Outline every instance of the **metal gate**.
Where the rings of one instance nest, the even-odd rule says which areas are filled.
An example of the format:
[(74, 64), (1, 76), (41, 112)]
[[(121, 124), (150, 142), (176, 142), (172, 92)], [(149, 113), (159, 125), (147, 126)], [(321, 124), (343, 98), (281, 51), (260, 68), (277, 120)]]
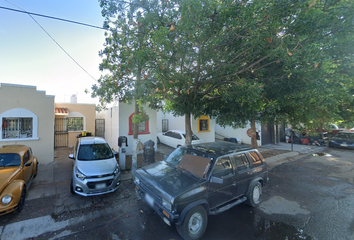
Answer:
[(95, 135), (99, 137), (105, 138), (105, 119), (95, 119)]
[(274, 125), (269, 124), (271, 123), (266, 123), (261, 126), (261, 136), (262, 136), (261, 140), (261, 144), (264, 145), (269, 144), (273, 144), (274, 142)]
[(162, 119), (162, 132), (167, 132), (169, 127), (168, 124), (168, 119)]
[(67, 119), (65, 118), (56, 118), (55, 121), (55, 138), (54, 140), (55, 146), (54, 146), (55, 148), (60, 147), (67, 147), (68, 145), (68, 136), (67, 123)]

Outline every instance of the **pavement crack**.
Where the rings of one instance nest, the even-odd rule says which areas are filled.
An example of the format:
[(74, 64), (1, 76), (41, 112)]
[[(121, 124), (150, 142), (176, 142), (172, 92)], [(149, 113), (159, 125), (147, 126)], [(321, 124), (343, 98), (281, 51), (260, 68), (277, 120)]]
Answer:
[(312, 217), (310, 215), (306, 220), (301, 228), (301, 229), (305, 229), (305, 228), (309, 223)]

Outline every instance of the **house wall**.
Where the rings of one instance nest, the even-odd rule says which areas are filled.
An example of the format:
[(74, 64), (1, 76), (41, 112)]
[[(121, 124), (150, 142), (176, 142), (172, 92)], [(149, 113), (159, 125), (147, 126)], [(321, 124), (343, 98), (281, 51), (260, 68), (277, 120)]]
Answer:
[[(162, 132), (162, 120), (164, 119), (168, 119), (168, 130), (180, 130), (185, 131), (185, 117), (183, 116), (176, 117), (172, 115), (174, 114), (168, 113), (164, 113), (160, 111), (157, 115), (158, 115), (158, 122), (157, 120), (158, 125), (157, 126), (158, 132)], [(200, 132), (198, 128), (198, 119), (200, 118), (195, 118), (192, 116), (191, 118), (192, 132), (202, 140), (206, 142), (214, 142), (215, 140), (215, 120), (213, 119), (209, 119), (210, 121), (210, 131), (206, 132)]]
[[(134, 105), (132, 104), (128, 104), (120, 103), (119, 106), (119, 136), (126, 136), (128, 137), (128, 141), (127, 154), (130, 155), (132, 154), (133, 136), (128, 134), (129, 132), (129, 119), (130, 115), (134, 113)], [(144, 143), (149, 140), (151, 140), (155, 142), (155, 149), (156, 151), (157, 135), (157, 121), (156, 110), (153, 110), (145, 106), (144, 109), (149, 118), (149, 134), (139, 134), (138, 138), (140, 142)]]
[(118, 147), (119, 127), (119, 106), (115, 106), (104, 111), (105, 126), (105, 139), (114, 150), (118, 151)]
[[(119, 103), (117, 106), (112, 107), (108, 109), (103, 112), (105, 117), (105, 139), (114, 150), (119, 150), (118, 145), (118, 140), (119, 136), (126, 136), (128, 140), (128, 146), (126, 149), (126, 155), (132, 155), (133, 135), (129, 135), (129, 118), (134, 112), (134, 105), (130, 104)], [(149, 140), (155, 141), (155, 151), (156, 149), (157, 121), (156, 111), (149, 108), (145, 105), (144, 110), (149, 117), (149, 134), (139, 134), (138, 138), (140, 142), (144, 143)], [(99, 115), (102, 116), (102, 114)]]
[[(34, 154), (38, 159), (41, 164), (51, 163), (54, 159), (54, 96), (46, 95), (45, 91), (37, 91), (36, 87), (1, 83), (0, 90), (0, 121), (2, 124), (2, 118), (5, 117), (26, 117), (26, 114), (31, 113), (37, 121), (33, 120), (32, 138), (13, 138), (11, 139), (7, 138), (3, 139), (3, 135), (2, 128), (0, 128), (0, 146), (6, 145), (17, 144), (27, 145), (32, 148)], [(26, 113), (24, 115), (20, 116), (22, 113)]]
[[(70, 116), (80, 116), (84, 115), (86, 120), (86, 123), (84, 123), (84, 131), (88, 131), (95, 135), (95, 124), (96, 112), (96, 108), (95, 104), (89, 104), (67, 103), (55, 103), (55, 107), (58, 108), (67, 108), (69, 112)], [(77, 139), (77, 135), (81, 133), (81, 131), (69, 131), (68, 138), (68, 144), (69, 148), (74, 146)], [(57, 118), (61, 118), (66, 116), (56, 116)]]

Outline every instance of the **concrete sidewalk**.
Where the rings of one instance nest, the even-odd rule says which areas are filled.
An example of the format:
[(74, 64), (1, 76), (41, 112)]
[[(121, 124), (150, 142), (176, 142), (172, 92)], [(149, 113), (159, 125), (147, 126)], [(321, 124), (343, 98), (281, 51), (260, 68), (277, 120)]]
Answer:
[[(26, 199), (29, 200), (42, 197), (46, 197), (58, 194), (66, 193), (70, 187), (71, 175), (72, 177), (73, 160), (68, 158), (68, 156), (71, 152), (70, 148), (55, 149), (55, 159), (52, 163), (39, 165), (39, 171), (31, 186)], [(291, 144), (287, 143), (276, 144), (267, 145), (257, 148), (261, 153), (273, 149), (289, 151), (285, 153), (266, 158), (266, 160), (270, 169), (277, 165), (303, 157), (307, 155), (322, 152), (327, 148), (323, 147), (305, 145), (293, 144), (293, 151), (291, 151)], [(130, 171), (121, 171), (121, 181), (131, 180), (132, 176)], [(167, 155), (173, 151), (174, 148), (162, 147), (156, 151), (158, 152)]]
[(326, 147), (322, 147), (309, 145), (296, 144), (286, 143), (281, 143), (277, 144), (273, 144), (265, 145), (257, 149), (261, 152), (263, 152), (271, 149), (284, 150), (289, 151), (289, 152), (281, 154), (266, 158), (266, 161), (268, 165), (269, 169), (270, 169), (277, 165), (304, 157), (310, 154), (314, 154), (325, 151)]

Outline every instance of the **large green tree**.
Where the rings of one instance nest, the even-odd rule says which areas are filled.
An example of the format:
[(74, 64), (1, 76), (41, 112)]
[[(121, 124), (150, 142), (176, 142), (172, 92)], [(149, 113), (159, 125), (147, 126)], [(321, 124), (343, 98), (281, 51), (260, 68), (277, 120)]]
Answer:
[(187, 144), (191, 143), (191, 131), (190, 116), (208, 115), (216, 118), (221, 125), (241, 126), (251, 120), (253, 128), (255, 121), (275, 121), (288, 120), (294, 124), (301, 122), (308, 123), (316, 119), (325, 122), (337, 117), (340, 106), (350, 100), (348, 93), (353, 65), (353, 50), (347, 46), (353, 43), (353, 33), (347, 31), (353, 27), (353, 6), (349, 0), (335, 1), (309, 1), (305, 0), (273, 1), (197, 1), (193, 0), (137, 1), (126, 2), (111, 0), (100, 0), (109, 30), (106, 47), (102, 54), (104, 58), (100, 68), (109, 70), (110, 74), (101, 78), (99, 84), (93, 87), (94, 92), (105, 102), (112, 100), (112, 96), (124, 100), (139, 99), (150, 103), (153, 108), (161, 107), (163, 101), (164, 110), (171, 111), (174, 115), (186, 116), (186, 126)]
[(101, 105), (115, 101), (120, 101), (128, 103), (134, 103), (135, 108), (133, 120), (133, 143), (132, 172), (134, 176), (137, 165), (138, 127), (138, 123), (142, 121), (147, 117), (141, 111), (141, 106), (145, 103), (144, 98), (146, 92), (144, 81), (149, 75), (148, 61), (155, 58), (153, 42), (151, 40), (151, 33), (160, 28), (167, 29), (162, 20), (164, 13), (159, 1), (132, 1), (100, 0), (100, 5), (102, 9), (102, 14), (105, 18), (104, 26), (107, 30), (105, 34), (106, 38), (105, 49), (99, 53), (103, 59), (99, 69), (108, 73), (99, 79), (98, 84), (92, 85), (92, 97), (99, 97)]

